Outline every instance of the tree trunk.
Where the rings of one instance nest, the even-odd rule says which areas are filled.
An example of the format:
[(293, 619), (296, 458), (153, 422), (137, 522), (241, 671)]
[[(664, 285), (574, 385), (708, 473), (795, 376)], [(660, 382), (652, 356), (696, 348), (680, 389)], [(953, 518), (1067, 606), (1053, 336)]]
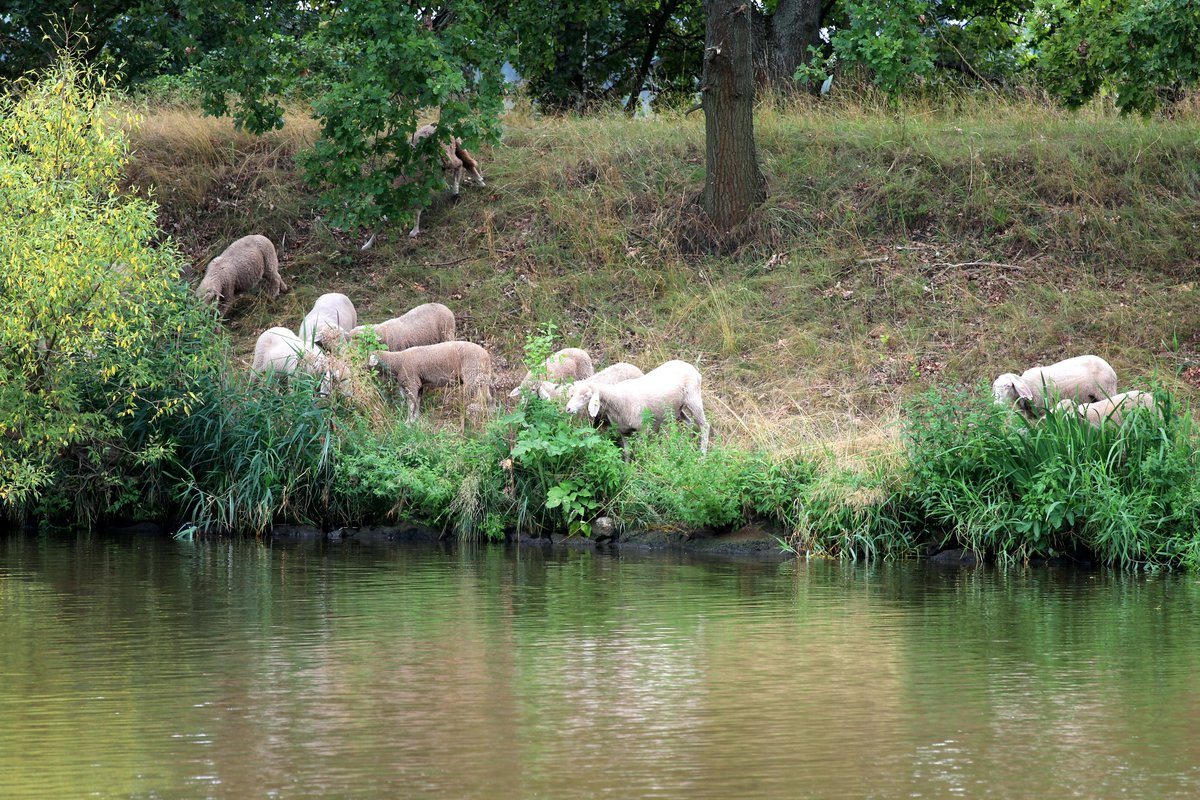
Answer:
[(706, 126), (706, 157), (707, 171), (703, 197), (705, 211), (722, 236), (726, 235), (748, 218), (753, 207), (766, 198), (766, 185), (757, 161), (753, 128), (754, 87), (752, 61), (751, 15), (752, 3), (748, 0), (706, 0), (706, 40), (702, 95)]
[(809, 62), (811, 57), (808, 47), (820, 45), (820, 30), (822, 14), (822, 0), (779, 0), (771, 25), (769, 78), (776, 90), (792, 86), (795, 72), (800, 65)]
[(681, 0), (673, 0), (664, 5), (652, 27), (649, 39), (641, 61), (638, 67), (631, 89), (630, 96), (625, 109), (626, 114), (632, 116), (636, 111), (640, 102), (640, 96), (653, 63), (654, 57), (666, 26)]

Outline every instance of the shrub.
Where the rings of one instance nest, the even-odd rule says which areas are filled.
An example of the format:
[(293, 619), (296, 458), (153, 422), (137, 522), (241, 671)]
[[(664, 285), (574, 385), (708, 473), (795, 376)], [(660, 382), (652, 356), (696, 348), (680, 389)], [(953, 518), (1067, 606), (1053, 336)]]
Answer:
[(1196, 486), (1197, 438), (1190, 412), (1179, 413), (1171, 396), (1158, 392), (1159, 411), (1134, 410), (1120, 427), (1106, 425), (1097, 430), (1068, 413), (1052, 413), (1033, 424), (981, 396), (933, 391), (910, 404), (904, 438), (913, 469), (909, 491), (923, 514), (943, 538), (982, 553), (1021, 558), (1046, 557), (1085, 549), (1104, 563), (1134, 566), (1193, 561), (1193, 534), (1200, 519), (1200, 494)]
[(170, 243), (158, 243), (155, 206), (119, 190), (118, 184), (129, 153), (121, 127), (109, 120), (105, 78), (63, 55), (52, 68), (23, 80), (0, 99), (0, 263), (7, 265), (0, 272), (0, 513), (19, 516), (35, 511), (88, 524), (131, 505), (139, 494), (136, 476), (152, 469), (170, 450), (152, 431), (165, 418), (189, 411), (198, 378), (215, 363), (217, 351), (211, 313), (203, 317), (180, 278), (178, 253)]

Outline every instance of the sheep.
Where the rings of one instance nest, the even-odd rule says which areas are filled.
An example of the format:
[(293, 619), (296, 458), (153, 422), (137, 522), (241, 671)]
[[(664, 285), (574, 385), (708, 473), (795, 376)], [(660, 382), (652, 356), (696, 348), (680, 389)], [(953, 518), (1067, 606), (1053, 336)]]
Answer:
[(305, 317), (299, 332), (300, 338), (307, 343), (313, 343), (330, 350), (334, 342), (342, 340), (348, 332), (357, 326), (357, 315), (354, 305), (346, 295), (337, 293), (327, 293), (320, 296), (315, 302), (311, 310)]
[[(625, 381), (644, 377), (644, 372), (634, 365), (626, 362), (617, 362), (587, 378), (586, 382), (596, 384), (611, 385)], [(538, 395), (545, 400), (550, 400), (566, 396), (569, 386), (567, 385), (546, 380), (538, 381)]]
[(332, 390), (333, 380), (343, 378), (342, 374), (335, 375), (331, 372), (323, 352), (311, 342), (306, 342), (289, 328), (273, 327), (262, 333), (257, 340), (251, 369), (255, 374), (289, 376), (299, 370), (309, 374), (321, 376), (320, 394), (326, 397)]
[(576, 413), (586, 407), (589, 415), (596, 421), (607, 421), (617, 429), (625, 459), (629, 458), (627, 436), (641, 429), (644, 413), (650, 412), (656, 429), (669, 412), (677, 419), (687, 419), (701, 429), (701, 453), (707, 452), (710, 429), (704, 413), (701, 392), (701, 374), (692, 364), (672, 359), (642, 377), (608, 385), (584, 381), (572, 386), (566, 408), (568, 413)]
[(255, 234), (240, 238), (231, 244), (207, 265), (204, 275), (196, 291), (197, 296), (210, 303), (217, 303), (220, 314), (225, 317), (231, 307), (237, 294), (254, 288), (266, 276), (271, 297), (275, 298), (289, 289), (279, 274), (277, 253), (273, 244), (267, 237)]
[(1115, 370), (1103, 359), (1094, 355), (1085, 355), (1064, 360), (1046, 367), (1033, 367), (1019, 376), (1012, 373), (1001, 374), (993, 383), (993, 396), (997, 404), (1015, 404), (1018, 410), (1031, 418), (1044, 412), (1047, 407), (1061, 398), (1082, 402), (1095, 402), (1116, 394), (1117, 381)]
[(364, 325), (353, 328), (345, 338), (351, 338), (360, 334), (368, 328), (372, 328), (389, 351), (397, 352), (413, 347), (454, 341), (456, 333), (455, 316), (447, 306), (437, 303), (427, 303), (415, 307), (399, 317), (372, 326)]
[(451, 341), (428, 345), (411, 347), (399, 352), (373, 351), (367, 360), (370, 367), (380, 369), (392, 375), (406, 394), (410, 421), (417, 417), (421, 390), (425, 387), (451, 385), (461, 383), (473, 397), (479, 408), (486, 409), (490, 403), (491, 369), (491, 357), (481, 345), (463, 341)]
[[(594, 373), (593, 365), (589, 354), (584, 350), (577, 348), (565, 348), (554, 353), (544, 361), (543, 365), (547, 378), (559, 383), (569, 380), (579, 380), (591, 377)], [(536, 384), (531, 372), (527, 372), (519, 385), (510, 392), (510, 397), (518, 397), (524, 389), (532, 390)]]
[(1107, 421), (1119, 427), (1123, 424), (1125, 414), (1136, 408), (1157, 409), (1152, 393), (1136, 390), (1113, 395), (1104, 399), (1088, 403), (1078, 403), (1069, 399), (1062, 399), (1054, 408), (1059, 411), (1073, 412), (1086, 421), (1094, 428), (1098, 428)]
[[(479, 186), (484, 187), (486, 183), (479, 167), (479, 160), (462, 146), (462, 140), (456, 137), (451, 141), (440, 143), (441, 157), (441, 169), (447, 174), (453, 197), (457, 199), (460, 195), (460, 189), (464, 168)], [(436, 135), (437, 123), (432, 123), (419, 127), (410, 138), (410, 145), (416, 149), (424, 140)], [(409, 238), (416, 238), (421, 232), (419, 225), (422, 210), (419, 206), (415, 211), (414, 224), (409, 233)], [(393, 181), (393, 186), (397, 187), (417, 179), (411, 176), (400, 176)], [(432, 167), (425, 159), (418, 159), (417, 170), (427, 170)], [(364, 251), (369, 250), (375, 242), (376, 235), (372, 234), (366, 243), (360, 249)]]

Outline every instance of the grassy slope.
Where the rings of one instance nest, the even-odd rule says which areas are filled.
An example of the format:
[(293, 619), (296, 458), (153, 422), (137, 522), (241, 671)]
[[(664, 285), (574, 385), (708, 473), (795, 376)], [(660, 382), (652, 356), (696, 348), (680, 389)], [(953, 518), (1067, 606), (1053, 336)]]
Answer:
[(1126, 387), (1152, 376), (1191, 397), (1185, 368), (1200, 361), (1200, 315), (1194, 283), (1200, 250), (1200, 120), (1127, 120), (1096, 112), (1073, 116), (1031, 105), (908, 114), (905, 120), (847, 107), (761, 109), (757, 122), (759, 152), (771, 190), (754, 243), (722, 258), (691, 254), (697, 226), (692, 202), (703, 182), (703, 126), (699, 115), (629, 121), (619, 115), (557, 120), (510, 112), (502, 145), (481, 152), (488, 188), (467, 187), (458, 205), (440, 201), (424, 216), (425, 234), (413, 242), (394, 227), (366, 254), (357, 249), (364, 236), (331, 232), (322, 225), (294, 165), (294, 154), (316, 134), (313, 122), (295, 116), (285, 130), (257, 140), (187, 109), (151, 109), (135, 138), (134, 183), (155, 186), (165, 229), (177, 238), (197, 270), (236, 236), (262, 231), (282, 246), (283, 273), (295, 291), (273, 302), (264, 297), (238, 302), (230, 323), (237, 354), (248, 359), (258, 332), (276, 323), (295, 327), (318, 293), (341, 290), (352, 297), (365, 321), (389, 318), (420, 302), (443, 301), (457, 311), (461, 336), (489, 346), (502, 370), (496, 388), (506, 391), (516, 380), (524, 334), (546, 321), (558, 322), (563, 345), (585, 345), (601, 363), (624, 358), (647, 368), (674, 356), (700, 365), (717, 436), (790, 452), (823, 448), (866, 456), (892, 449), (900, 401), (933, 382), (974, 384), (1002, 372), (1090, 351), (1109, 357)]

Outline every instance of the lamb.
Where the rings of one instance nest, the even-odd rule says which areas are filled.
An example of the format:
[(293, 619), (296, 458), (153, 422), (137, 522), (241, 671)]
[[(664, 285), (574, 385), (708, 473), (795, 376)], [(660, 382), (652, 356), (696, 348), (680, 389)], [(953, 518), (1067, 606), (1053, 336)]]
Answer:
[[(441, 150), (441, 169), (447, 174), (453, 197), (458, 199), (464, 170), (468, 172), (471, 178), (482, 187), (486, 186), (478, 161), (473, 155), (462, 146), (462, 140), (456, 137), (451, 141), (438, 143)], [(410, 140), (411, 147), (417, 148), (424, 140), (436, 135), (437, 123), (423, 125), (415, 131)], [(408, 235), (414, 239), (421, 233), (419, 225), (422, 210), (419, 206), (415, 212), (414, 224)], [(410, 176), (402, 176), (395, 179), (393, 186), (399, 186), (417, 179)], [(369, 250), (373, 245), (376, 237), (373, 233), (360, 250)], [(431, 166), (427, 161), (418, 165), (419, 170), (430, 170)]]
[(225, 316), (231, 307), (237, 294), (253, 289), (266, 277), (271, 297), (275, 298), (289, 289), (279, 274), (277, 253), (273, 244), (267, 237), (255, 234), (240, 238), (231, 244), (207, 265), (204, 275), (196, 291), (197, 296), (210, 303), (217, 303), (220, 314)]
[(1062, 398), (1086, 403), (1098, 401), (1116, 394), (1117, 381), (1115, 370), (1103, 359), (1094, 355), (1085, 355), (1064, 360), (1046, 367), (1033, 367), (1019, 376), (1011, 373), (1000, 375), (993, 383), (993, 395), (998, 404), (1014, 403), (1020, 411), (1031, 418), (1044, 413), (1047, 407)]
[(593, 420), (608, 422), (616, 428), (620, 437), (625, 460), (629, 458), (627, 437), (641, 428), (646, 411), (651, 414), (656, 429), (669, 412), (677, 419), (687, 419), (701, 429), (701, 453), (707, 452), (710, 429), (704, 413), (701, 392), (701, 374), (692, 364), (678, 360), (671, 360), (641, 377), (612, 385), (596, 384), (590, 381), (584, 381), (571, 387), (566, 410), (570, 413), (576, 413), (586, 407)]
[(346, 295), (337, 293), (328, 293), (320, 296), (315, 302), (311, 310), (305, 317), (299, 332), (300, 338), (307, 343), (313, 343), (330, 350), (334, 343), (345, 338), (347, 332), (356, 327), (357, 315), (353, 303)]
[[(556, 383), (561, 383), (568, 380), (579, 380), (591, 377), (594, 373), (593, 365), (589, 354), (584, 350), (577, 348), (566, 348), (556, 352), (546, 359), (543, 364), (547, 378)], [(527, 372), (519, 385), (510, 392), (510, 397), (518, 397), (524, 389), (533, 390), (536, 384), (531, 372)]]
[(1108, 422), (1119, 427), (1123, 424), (1125, 414), (1136, 408), (1145, 408), (1153, 411), (1156, 407), (1153, 395), (1148, 392), (1136, 390), (1114, 395), (1098, 401), (1087, 403), (1077, 403), (1069, 399), (1062, 400), (1055, 406), (1056, 410), (1073, 412), (1086, 421), (1094, 428), (1100, 428), (1102, 424)]
[[(612, 385), (618, 383), (643, 377), (644, 373), (636, 366), (626, 362), (617, 362), (587, 378), (586, 382), (594, 384)], [(544, 401), (566, 396), (570, 386), (546, 380), (538, 382), (538, 394)]]
[(289, 376), (299, 370), (322, 378), (320, 392), (323, 397), (331, 393), (334, 376), (328, 368), (325, 356), (320, 349), (310, 342), (306, 342), (289, 328), (273, 327), (261, 334), (257, 340), (251, 370), (257, 374)]
[(454, 314), (447, 306), (437, 303), (427, 303), (415, 307), (399, 317), (372, 326), (364, 325), (353, 328), (346, 337), (351, 338), (371, 327), (389, 351), (396, 352), (414, 347), (452, 341), (456, 338), (456, 328)]
[(391, 374), (399, 384), (407, 398), (410, 421), (417, 417), (421, 390), (426, 387), (462, 384), (481, 408), (487, 408), (490, 401), (491, 371), (491, 358), (487, 351), (478, 344), (461, 341), (451, 341), (428, 345), (411, 347), (399, 352), (375, 351), (368, 357), (368, 365)]

